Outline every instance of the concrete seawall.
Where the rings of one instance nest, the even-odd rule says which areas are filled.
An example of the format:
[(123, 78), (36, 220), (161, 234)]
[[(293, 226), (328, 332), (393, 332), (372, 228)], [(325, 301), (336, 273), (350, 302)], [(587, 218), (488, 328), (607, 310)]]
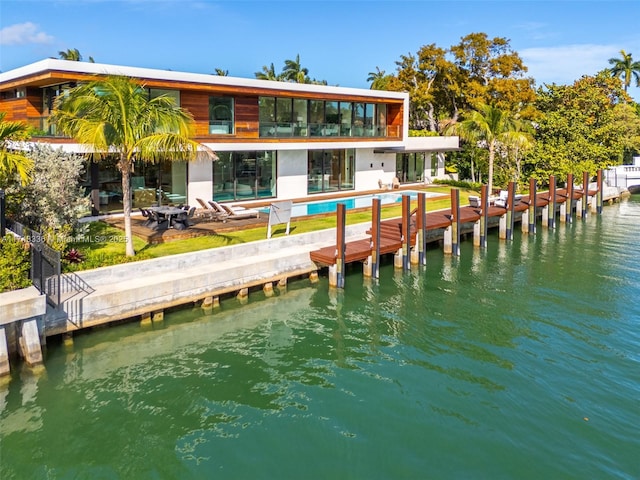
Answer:
[[(321, 246), (335, 243), (335, 229), (320, 231), (170, 256), (74, 273), (76, 283), (84, 284), (84, 290), (75, 292), (63, 301), (61, 311), (49, 311), (45, 317), (44, 336), (61, 334), (114, 321), (162, 311), (167, 308), (232, 293), (237, 293), (246, 288), (262, 286), (268, 283), (284, 281), (288, 278), (317, 272), (317, 266), (309, 259), (309, 252)], [(353, 238), (364, 236), (369, 224), (349, 226), (348, 235)]]

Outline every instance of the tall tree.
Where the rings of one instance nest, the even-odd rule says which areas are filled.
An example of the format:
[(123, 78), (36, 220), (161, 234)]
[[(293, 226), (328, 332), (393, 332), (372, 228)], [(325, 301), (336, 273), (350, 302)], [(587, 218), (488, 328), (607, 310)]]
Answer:
[(604, 71), (594, 76), (583, 76), (572, 85), (549, 85), (538, 91), (537, 108), (543, 115), (536, 121), (535, 146), (527, 159), (530, 175), (540, 180), (545, 180), (551, 173), (561, 177), (569, 173), (579, 175), (586, 171), (595, 174), (598, 169), (622, 163), (624, 148), (624, 139), (628, 134), (627, 128), (617, 121), (620, 112), (619, 105), (629, 100), (619, 81), (610, 75), (608, 71)]
[(371, 82), (370, 89), (375, 90), (385, 90), (389, 82), (391, 75), (387, 75), (385, 71), (376, 66), (376, 72), (368, 72), (367, 82)]
[(461, 109), (478, 109), (481, 105), (490, 104), (513, 115), (519, 114), (526, 119), (534, 113), (524, 109), (535, 101), (535, 92), (533, 88), (533, 79), (524, 77), (527, 69), (519, 55), (511, 49), (509, 40), (502, 37), (489, 38), (485, 33), (471, 33), (461, 39), (460, 43), (451, 47), (450, 51), (454, 58), (454, 63), (460, 70), (462, 77), (461, 93), (459, 105)]
[[(83, 58), (81, 54), (78, 49), (68, 49), (65, 51), (59, 51), (58, 53), (60, 59), (74, 61), (82, 61)], [(88, 62), (94, 63), (94, 59), (90, 56)]]
[(308, 83), (308, 74), (309, 72), (307, 68), (302, 67), (300, 60), (300, 56), (301, 55), (297, 54), (295, 60), (286, 59), (284, 63), (284, 67), (282, 72), (282, 76), (285, 80), (296, 83)]
[(33, 167), (33, 161), (29, 158), (11, 147), (11, 143), (17, 141), (26, 140), (29, 136), (30, 127), (25, 123), (17, 121), (5, 121), (6, 112), (0, 112), (0, 181), (7, 184), (13, 176), (17, 175), (22, 183), (27, 183), (31, 177), (31, 171)]
[(524, 134), (519, 128), (516, 121), (507, 113), (491, 105), (481, 105), (478, 109), (470, 111), (461, 122), (451, 125), (450, 130), (465, 140), (471, 142), (488, 150), (488, 192), (492, 191), (493, 185), (494, 165), (496, 154), (500, 145), (511, 145), (523, 140)]
[(219, 76), (228, 76), (229, 72), (230, 71), (226, 70), (220, 68), (216, 68), (214, 74), (214, 75)]
[(280, 75), (275, 72), (275, 68), (273, 63), (271, 63), (270, 66), (263, 66), (261, 71), (254, 74), (257, 79), (265, 80), (278, 81), (282, 79)]
[(130, 178), (135, 162), (156, 162), (165, 160), (188, 161), (196, 158), (199, 144), (190, 139), (192, 119), (189, 113), (176, 106), (175, 101), (166, 95), (150, 98), (145, 88), (129, 78), (116, 76), (108, 76), (103, 79), (79, 85), (57, 99), (51, 118), (62, 133), (72, 137), (81, 144), (88, 146), (98, 158), (110, 155), (117, 156), (117, 167), (122, 176), (122, 184), (126, 246), (126, 255), (135, 256), (131, 226), (131, 197)]
[(626, 53), (625, 50), (620, 50), (621, 58), (611, 58), (607, 61), (613, 66), (609, 70), (612, 76), (621, 79), (625, 92), (627, 92), (633, 78), (635, 78), (637, 86), (640, 86), (640, 61), (633, 61), (632, 54), (630, 53)]

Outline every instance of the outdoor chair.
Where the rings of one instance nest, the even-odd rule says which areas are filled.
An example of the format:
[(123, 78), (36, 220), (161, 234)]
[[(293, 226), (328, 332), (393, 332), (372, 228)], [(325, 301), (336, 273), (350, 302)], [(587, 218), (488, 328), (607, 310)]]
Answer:
[(193, 224), (189, 221), (195, 214), (196, 207), (192, 207), (187, 211), (185, 213), (181, 214), (174, 219), (172, 224), (174, 229), (180, 230), (184, 230)]
[(149, 227), (152, 222), (154, 221), (151, 215), (151, 212), (147, 210), (140, 207), (139, 209), (141, 213), (144, 218), (142, 225), (146, 227)]
[(165, 229), (169, 227), (169, 223), (168, 220), (164, 214), (150, 210), (148, 211), (150, 218), (149, 224), (147, 226), (152, 229), (157, 230)]
[(470, 206), (476, 208), (481, 208), (481, 198), (478, 196), (476, 196), (470, 195), (468, 198)]
[(223, 213), (216, 208), (211, 205), (200, 198), (196, 198), (197, 202), (200, 204), (201, 208), (199, 212), (199, 215), (206, 218), (210, 220), (222, 221), (225, 222), (228, 215), (225, 213)]
[(209, 204), (219, 212), (227, 215), (226, 219), (243, 219), (255, 217), (255, 218), (259, 218), (259, 211), (254, 209), (237, 206), (230, 206), (226, 204), (221, 204), (214, 201), (209, 201)]

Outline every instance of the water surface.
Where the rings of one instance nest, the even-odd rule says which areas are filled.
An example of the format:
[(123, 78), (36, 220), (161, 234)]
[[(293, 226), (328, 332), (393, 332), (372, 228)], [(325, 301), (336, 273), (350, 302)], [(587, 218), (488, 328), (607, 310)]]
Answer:
[(514, 242), (503, 243), (492, 233), (486, 252), (475, 251), (469, 239), (462, 244), (461, 258), (446, 258), (438, 248), (428, 250), (428, 267), (402, 273), (385, 264), (379, 282), (365, 281), (357, 268), (348, 272), (345, 291), (330, 290), (324, 277), (316, 286), (300, 280), (270, 299), (254, 293), (246, 306), (233, 299), (223, 300), (221, 310), (207, 316), (197, 308), (168, 313), (163, 324), (144, 330), (135, 322), (77, 336), (71, 349), (51, 341), (46, 351), (46, 369), (37, 375), (15, 365), (10, 383), (0, 388), (0, 479), (90, 478), (373, 479), (479, 479), (640, 479), (640, 326), (640, 199), (635, 199), (604, 208), (603, 215), (528, 236), (516, 232)]

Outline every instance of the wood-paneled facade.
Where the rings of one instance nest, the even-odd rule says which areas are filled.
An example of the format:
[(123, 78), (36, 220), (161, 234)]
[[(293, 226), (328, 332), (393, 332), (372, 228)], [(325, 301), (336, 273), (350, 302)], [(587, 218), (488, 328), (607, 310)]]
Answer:
[[(167, 90), (178, 93), (180, 106), (190, 113), (194, 120), (194, 139), (217, 152), (231, 163), (229, 168), (223, 169), (225, 178), (218, 178), (222, 173), (212, 163), (190, 165), (186, 174), (165, 173), (165, 177), (186, 178), (181, 194), (193, 205), (197, 197), (216, 198), (216, 184), (222, 191), (233, 192), (231, 200), (242, 200), (239, 192), (259, 191), (268, 198), (281, 199), (299, 197), (320, 186), (319, 193), (325, 192), (325, 181), (334, 182), (338, 189), (366, 190), (390, 183), (396, 172), (396, 155), (407, 147), (409, 96), (405, 93), (247, 79), (51, 59), (42, 61), (0, 74), (0, 111), (7, 112), (6, 120), (21, 120), (41, 129), (39, 137), (34, 137), (34, 141), (66, 146), (67, 150), (82, 150), (71, 139), (55, 136), (46, 121), (51, 94), (81, 83), (101, 78), (106, 74), (129, 76), (151, 90)], [(325, 124), (311, 123), (311, 115), (301, 123), (306, 127), (289, 134), (281, 134), (276, 125), (275, 135), (266, 135), (261, 120), (261, 106), (267, 98), (291, 99), (291, 104), (317, 105), (319, 100), (329, 112), (329, 105), (352, 105), (354, 122), (356, 105), (365, 105), (377, 112), (368, 117), (374, 124), (363, 134), (350, 129), (338, 129), (338, 133), (311, 133), (311, 125), (344, 126), (333, 119)], [(212, 121), (210, 102), (232, 98), (233, 116), (227, 131), (216, 128)], [(440, 152), (457, 148), (457, 138), (425, 137), (419, 139), (411, 138), (411, 151), (416, 152), (416, 141), (425, 152)], [(321, 161), (325, 157), (333, 158), (335, 162), (326, 167)], [(294, 110), (288, 132), (294, 131)], [(246, 175), (253, 175), (247, 186), (243, 182)], [(265, 166), (268, 161), (268, 172), (259, 173)]]

